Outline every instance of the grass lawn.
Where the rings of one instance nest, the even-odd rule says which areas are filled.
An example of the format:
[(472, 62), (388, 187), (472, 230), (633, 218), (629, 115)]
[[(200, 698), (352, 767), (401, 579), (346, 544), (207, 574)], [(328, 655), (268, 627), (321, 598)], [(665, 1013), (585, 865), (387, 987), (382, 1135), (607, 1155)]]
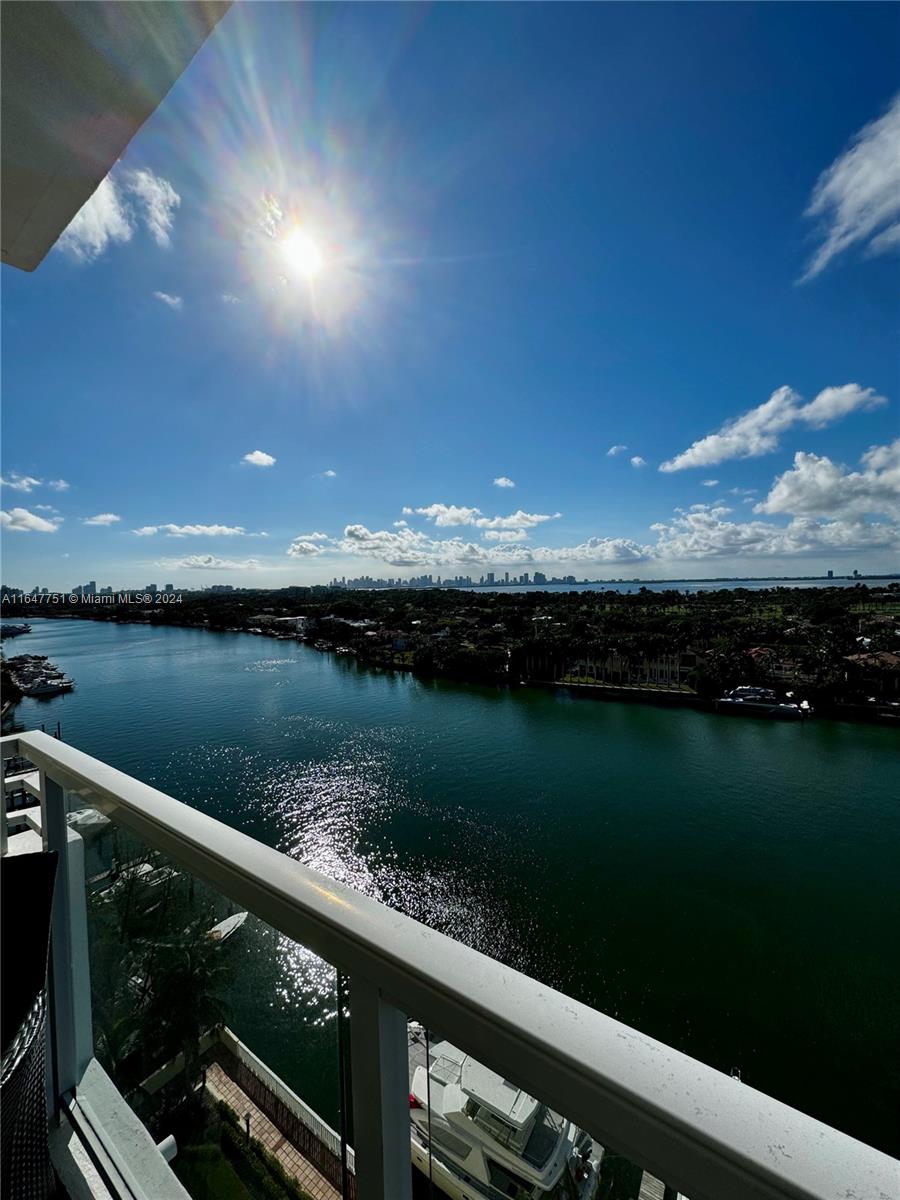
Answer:
[(223, 1104), (213, 1105), (208, 1102), (198, 1109), (183, 1110), (176, 1116), (173, 1130), (179, 1149), (172, 1163), (173, 1171), (194, 1200), (311, 1200), (308, 1194), (256, 1140), (248, 1141), (235, 1115)]
[(244, 1185), (218, 1143), (208, 1143), (180, 1148), (172, 1164), (173, 1170), (185, 1188), (195, 1200), (256, 1200), (255, 1194)]

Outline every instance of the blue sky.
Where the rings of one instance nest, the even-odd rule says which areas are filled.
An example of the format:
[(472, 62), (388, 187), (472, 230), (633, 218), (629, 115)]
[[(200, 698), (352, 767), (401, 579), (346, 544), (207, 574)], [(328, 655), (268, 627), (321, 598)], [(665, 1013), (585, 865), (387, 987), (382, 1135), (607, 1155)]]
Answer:
[(33, 275), (3, 267), (3, 581), (68, 589), (76, 583), (283, 586), (351, 575), (473, 574), (509, 569), (605, 578), (898, 570), (900, 507), (897, 252), (900, 247), (900, 103), (895, 65), (900, 12), (894, 5), (340, 5), (308, 7), (236, 4), (61, 241)]

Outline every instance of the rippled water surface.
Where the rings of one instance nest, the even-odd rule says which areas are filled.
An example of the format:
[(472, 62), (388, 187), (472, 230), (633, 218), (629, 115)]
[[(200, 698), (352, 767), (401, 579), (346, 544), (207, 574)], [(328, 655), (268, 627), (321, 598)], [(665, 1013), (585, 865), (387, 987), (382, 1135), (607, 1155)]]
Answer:
[[(896, 1151), (900, 1014), (897, 931), (900, 926), (900, 758), (895, 730), (822, 721), (794, 725), (580, 699), (528, 689), (509, 691), (370, 671), (352, 660), (261, 637), (45, 619), (14, 650), (46, 653), (77, 681), (75, 693), (46, 702), (25, 701), (19, 715), (27, 725), (61, 722), (64, 739), (316, 868), (723, 1069), (739, 1068), (745, 1081), (870, 1142)], [(334, 1120), (336, 1103), (333, 977), (311, 954), (252, 920), (227, 946), (237, 965), (232, 998), (235, 1030), (309, 1101)]]

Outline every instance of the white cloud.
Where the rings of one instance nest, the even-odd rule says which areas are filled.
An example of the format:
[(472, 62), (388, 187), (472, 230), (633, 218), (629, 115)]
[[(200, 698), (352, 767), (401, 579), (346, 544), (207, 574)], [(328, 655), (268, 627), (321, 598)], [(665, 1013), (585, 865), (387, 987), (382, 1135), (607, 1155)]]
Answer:
[(516, 485), (514, 481), (508, 477), (504, 476), (501, 476), (494, 479), (493, 482), (494, 486), (505, 489), (514, 488)]
[(702, 486), (709, 488), (712, 488), (718, 486), (719, 480), (717, 479), (708, 479), (702, 481)]
[(826, 387), (812, 401), (800, 408), (798, 415), (800, 421), (814, 429), (822, 429), (854, 411), (871, 411), (887, 404), (887, 398), (878, 394), (871, 388), (864, 389), (854, 382), (837, 387)]
[(481, 514), (481, 510), (474, 507), (468, 507), (438, 503), (432, 503), (431, 505), (415, 508), (404, 506), (403, 511), (406, 515), (417, 514), (425, 517), (439, 527), (466, 526), (474, 525)]
[(547, 521), (558, 519), (561, 514), (541, 514), (529, 513), (519, 510), (507, 516), (485, 517), (477, 507), (471, 507), (434, 503), (427, 506), (415, 508), (406, 506), (402, 509), (405, 515), (419, 514), (439, 527), (470, 526), (482, 529), (505, 530), (529, 529)]
[(849, 472), (826, 457), (800, 452), (795, 455), (793, 467), (776, 478), (767, 497), (755, 506), (754, 512), (770, 514), (785, 513), (802, 516), (839, 516), (843, 518), (857, 518), (872, 514), (883, 514), (900, 518), (900, 438), (889, 445), (873, 447), (862, 456), (863, 470)]
[(51, 480), (48, 482), (48, 486), (53, 490), (62, 492), (63, 491), (68, 491), (71, 485), (65, 479), (59, 478), (61, 479)]
[(737, 496), (752, 496), (756, 494), (757, 490), (756, 488), (746, 488), (734, 487), (730, 489), (729, 488), (730, 494)]
[(534, 558), (545, 562), (560, 561), (607, 563), (632, 563), (646, 560), (653, 554), (650, 546), (642, 546), (630, 539), (603, 537), (592, 537), (585, 542), (570, 548), (555, 549), (549, 548), (535, 549)]
[(482, 536), (485, 541), (489, 541), (501, 543), (525, 542), (529, 536), (524, 529), (512, 530), (494, 530), (488, 529), (483, 532)]
[(91, 262), (104, 253), (110, 243), (125, 243), (131, 239), (140, 220), (160, 247), (168, 247), (176, 209), (180, 204), (180, 197), (169, 182), (144, 168), (130, 171), (113, 172), (103, 180), (57, 241), (58, 248), (78, 262)]
[(52, 512), (59, 512), (53, 505), (45, 504), (35, 504), (34, 507), (37, 510)]
[(868, 411), (884, 405), (888, 402), (871, 388), (863, 388), (853, 382), (839, 387), (827, 387), (805, 406), (800, 395), (787, 386), (780, 387), (761, 405), (724, 424), (720, 430), (696, 441), (686, 450), (662, 464), (659, 469), (665, 473), (689, 468), (714, 465), (728, 460), (755, 457), (777, 450), (782, 433), (794, 426), (803, 424), (818, 430), (854, 411)]
[(316, 542), (302, 537), (298, 537), (292, 541), (287, 551), (288, 555), (294, 557), (316, 557), (322, 554), (324, 550), (322, 546)]
[(20, 491), (26, 493), (31, 493), (34, 488), (41, 485), (42, 480), (26, 475), (24, 476), (12, 471), (9, 478), (4, 478), (0, 477), (0, 485), (8, 487), (13, 490)]
[(629, 448), (623, 444), (614, 444), (607, 450), (606, 455), (610, 457), (614, 457), (626, 451)]
[(805, 556), (900, 549), (900, 525), (864, 520), (865, 513), (891, 510), (882, 498), (885, 488), (892, 488), (895, 502), (897, 494), (896, 474), (900, 450), (899, 445), (872, 448), (863, 458), (866, 476), (878, 476), (875, 498), (860, 499), (860, 486), (853, 477), (844, 487), (853, 490), (852, 503), (841, 497), (832, 502), (833, 512), (825, 512), (825, 503), (805, 504), (795, 497), (778, 509), (790, 512), (791, 520), (785, 525), (758, 519), (737, 521), (725, 505), (698, 503), (651, 527), (656, 535), (656, 543), (643, 545), (626, 537), (592, 537), (574, 546), (526, 546), (526, 530), (485, 530), (479, 544), (456, 534), (441, 538), (405, 525), (388, 530), (371, 530), (363, 524), (347, 525), (342, 538), (327, 539), (324, 545), (307, 537), (297, 538), (288, 550), (289, 556), (317, 558), (323, 552), (335, 552), (358, 559), (378, 561), (390, 566), (417, 568), (517, 566), (562, 564), (624, 565), (648, 562), (686, 562), (713, 559), (736, 561), (743, 559), (797, 559)]
[(190, 555), (177, 559), (162, 559), (159, 564), (163, 569), (191, 569), (214, 570), (254, 570), (259, 568), (259, 562), (255, 559), (235, 560), (223, 559), (210, 555)]
[(182, 297), (168, 294), (169, 293), (157, 290), (153, 292), (153, 296), (172, 309), (179, 310), (183, 308), (183, 301)]
[(730, 510), (724, 507), (710, 507), (697, 505), (688, 512), (679, 511), (670, 522), (651, 526), (659, 537), (654, 552), (655, 558), (675, 560), (759, 557), (795, 557), (809, 554), (900, 547), (900, 529), (895, 526), (868, 523), (856, 519), (821, 521), (808, 517), (795, 517), (785, 528), (762, 521), (736, 522), (727, 519)]
[(516, 565), (555, 562), (636, 562), (648, 557), (650, 550), (627, 539), (609, 538), (592, 538), (574, 547), (530, 547), (512, 543), (507, 535), (501, 543), (487, 546), (458, 538), (434, 539), (426, 533), (409, 529), (372, 531), (363, 525), (348, 525), (336, 547), (344, 553), (358, 557), (378, 560), (395, 567), (412, 567)]
[(260, 467), (270, 467), (275, 464), (276, 458), (269, 454), (261, 450), (257, 449), (244, 455), (242, 461), (248, 464)]
[(108, 512), (98, 514), (92, 517), (83, 519), (84, 525), (97, 526), (109, 526), (120, 521), (122, 517), (113, 513)]
[(492, 518), (479, 517), (474, 523), (476, 527), (483, 529), (506, 530), (527, 530), (545, 522), (561, 518), (561, 513), (545, 514), (528, 513), (518, 509), (516, 512), (507, 516), (496, 516)]
[(104, 252), (110, 243), (123, 243), (131, 240), (133, 228), (127, 208), (113, 179), (109, 176), (101, 182), (96, 190), (62, 233), (56, 244), (57, 248), (79, 262), (91, 262)]
[(230, 305), (240, 304), (239, 297), (231, 293), (227, 293), (222, 293), (220, 298), (223, 303)]
[(872, 255), (889, 252), (900, 247), (900, 221), (885, 230), (872, 239), (869, 250)]
[(13, 532), (37, 532), (52, 533), (58, 530), (58, 521), (48, 520), (24, 508), (16, 507), (9, 510), (0, 511), (0, 524), (6, 530)]
[(125, 176), (125, 185), (136, 200), (142, 211), (142, 217), (148, 230), (159, 247), (166, 248), (170, 245), (170, 234), (173, 226), (175, 210), (180, 206), (181, 198), (168, 181), (156, 175), (147, 168), (128, 171)]
[(884, 115), (868, 124), (856, 134), (848, 148), (821, 174), (815, 185), (805, 216), (819, 219), (822, 240), (799, 282), (805, 282), (817, 276), (836, 257), (854, 245), (866, 246), (869, 254), (883, 253), (900, 245), (900, 93)]
[(331, 549), (335, 542), (327, 535), (318, 531), (299, 535), (291, 542), (287, 552), (290, 557), (316, 557), (325, 552), (326, 548)]
[(332, 469), (327, 469), (321, 473), (321, 477), (328, 478), (334, 478), (337, 476), (337, 472)]
[(346, 526), (339, 548), (345, 553), (379, 560), (393, 566), (439, 566), (467, 563), (476, 564), (488, 561), (488, 549), (473, 543), (467, 543), (457, 537), (441, 540), (433, 539), (423, 532), (405, 528), (394, 531), (371, 531), (361, 523)]
[(172, 523), (167, 523), (159, 525), (148, 525), (131, 531), (138, 536), (152, 536), (160, 532), (171, 537), (205, 536), (209, 537), (258, 536), (262, 537), (267, 535), (263, 533), (254, 534), (248, 533), (244, 527), (218, 524), (190, 524), (180, 525)]
[(646, 465), (646, 460), (642, 457), (638, 455), (630, 457), (630, 465), (635, 468), (640, 468)]

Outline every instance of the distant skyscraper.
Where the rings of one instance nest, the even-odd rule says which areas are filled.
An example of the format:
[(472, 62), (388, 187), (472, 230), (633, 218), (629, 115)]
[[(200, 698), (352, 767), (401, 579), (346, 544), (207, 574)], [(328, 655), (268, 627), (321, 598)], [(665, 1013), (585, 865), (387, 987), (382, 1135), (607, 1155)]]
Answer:
[(495, 582), (495, 572), (487, 572), (486, 577), (486, 581), (487, 585), (493, 585)]
[(833, 570), (829, 569), (827, 572), (827, 578), (829, 579), (833, 579), (834, 575)]

